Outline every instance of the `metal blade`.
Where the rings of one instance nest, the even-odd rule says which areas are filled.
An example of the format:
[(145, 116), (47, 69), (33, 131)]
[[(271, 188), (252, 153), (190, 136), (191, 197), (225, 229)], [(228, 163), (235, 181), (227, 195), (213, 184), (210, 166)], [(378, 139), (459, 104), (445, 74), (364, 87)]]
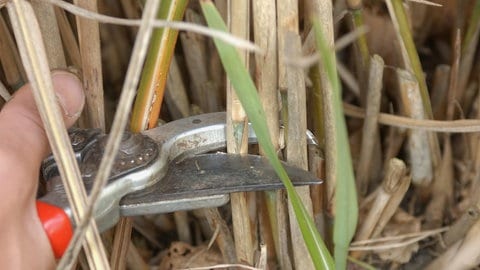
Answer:
[[(280, 189), (284, 187), (282, 183), (266, 158), (254, 155), (239, 155), (219, 153), (198, 155), (188, 158), (176, 163), (172, 161), (166, 176), (156, 184), (144, 190), (126, 196), (120, 202), (122, 215), (134, 215), (160, 213), (182, 210), (188, 210), (203, 207), (212, 207), (224, 204), (228, 201), (227, 194), (235, 192), (270, 190)], [(285, 168), (291, 180), (294, 185), (306, 185), (319, 184), (323, 182), (308, 172), (284, 163)]]

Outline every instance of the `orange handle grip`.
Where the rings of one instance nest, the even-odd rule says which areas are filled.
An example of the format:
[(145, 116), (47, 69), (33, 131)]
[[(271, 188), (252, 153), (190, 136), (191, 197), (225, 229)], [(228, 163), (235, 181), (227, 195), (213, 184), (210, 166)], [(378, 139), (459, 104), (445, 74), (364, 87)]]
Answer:
[(58, 207), (41, 201), (37, 201), (36, 204), (38, 215), (46, 233), (52, 247), (54, 254), (57, 259), (61, 258), (63, 254), (67, 248), (73, 234), (73, 230), (72, 225), (70, 219), (63, 209)]

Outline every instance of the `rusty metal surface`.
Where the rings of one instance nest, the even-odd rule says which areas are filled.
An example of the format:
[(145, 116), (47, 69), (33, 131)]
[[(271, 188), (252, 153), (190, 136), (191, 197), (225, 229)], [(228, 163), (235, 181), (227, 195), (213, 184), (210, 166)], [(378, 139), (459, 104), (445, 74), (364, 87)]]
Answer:
[[(196, 209), (201, 207), (195, 202), (189, 202), (198, 197), (204, 197), (222, 195), (237, 192), (283, 189), (283, 184), (265, 157), (254, 155), (240, 155), (220, 153), (199, 155), (177, 162), (169, 168), (164, 178), (153, 186), (139, 192), (128, 195), (120, 201), (122, 215), (150, 214), (154, 213)], [(294, 185), (309, 185), (320, 184), (321, 181), (308, 172), (283, 163), (286, 170), (291, 180)]]
[[(116, 223), (121, 215), (133, 215), (150, 214), (217, 206), (227, 203), (231, 192), (283, 188), (272, 168), (263, 158), (255, 156), (233, 156), (224, 154), (195, 156), (195, 155), (220, 150), (226, 145), (225, 131), (225, 112), (200, 115), (171, 122), (154, 129), (138, 134), (125, 133), (120, 149), (116, 156), (114, 167), (107, 185), (103, 189), (95, 209), (94, 215), (100, 230), (108, 229)], [(106, 136), (97, 130), (83, 130), (75, 129), (70, 134), (72, 143), (87, 192), (90, 190), (104, 152)], [(71, 212), (55, 162), (51, 156), (44, 161), (43, 172), (47, 185), (47, 194), (39, 199), (60, 207), (71, 216)], [(295, 184), (308, 184), (319, 183), (307, 172), (286, 165), (287, 171)], [(257, 141), (253, 128), (249, 127), (249, 143), (253, 144)], [(307, 131), (307, 140), (309, 145), (316, 145), (315, 138)]]

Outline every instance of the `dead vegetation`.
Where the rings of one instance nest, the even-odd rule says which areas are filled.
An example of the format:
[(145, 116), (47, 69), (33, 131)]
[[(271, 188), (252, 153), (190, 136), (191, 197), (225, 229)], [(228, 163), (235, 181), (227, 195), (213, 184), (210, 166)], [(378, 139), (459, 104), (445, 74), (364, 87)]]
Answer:
[[(356, 181), (360, 212), (356, 233), (350, 246), (349, 269), (374, 267), (380, 269), (471, 269), (480, 264), (480, 196), (480, 136), (480, 96), (478, 39), (480, 28), (480, 1), (466, 0), (403, 1), (305, 0), (220, 1), (214, 1), (234, 36), (251, 40), (263, 51), (262, 55), (239, 50), (245, 65), (250, 69), (267, 113), (271, 138), (281, 157), (298, 167), (309, 170), (326, 181), (325, 185), (297, 189), (328, 246), (332, 246), (332, 221), (338, 210), (333, 203), (336, 184), (324, 168), (329, 162), (328, 145), (332, 143), (324, 117), (329, 104), (322, 104), (328, 88), (316, 63), (321, 58), (315, 52), (309, 16), (317, 16), (323, 20), (334, 19), (330, 31), (324, 34), (338, 41), (353, 31), (355, 38), (337, 52), (338, 67), (343, 87), (343, 98)], [(231, 194), (231, 204), (219, 209), (207, 209), (153, 216), (144, 216), (122, 221), (123, 226), (102, 235), (108, 251), (114, 254), (110, 262), (115, 269), (181, 269), (208, 266), (234, 267), (238, 264), (265, 269), (314, 269), (283, 190), (273, 192)], [(87, 105), (80, 126), (111, 129), (139, 28), (97, 23), (71, 14), (42, 0), (33, 0), (32, 4), (40, 25), (50, 69), (68, 68), (81, 75), (87, 92)], [(158, 107), (161, 122), (174, 120), (201, 113), (227, 110), (230, 129), (227, 151), (235, 154), (249, 151), (245, 137), (235, 138), (233, 130), (243, 127), (248, 120), (225, 75), (211, 38), (194, 32), (181, 31), (169, 65), (162, 105)], [(28, 70), (21, 58), (15, 41), (13, 13), (2, 7), (0, 17), (0, 96), (5, 100), (27, 81)], [(73, 1), (80, 7), (114, 17), (137, 19), (142, 15), (143, 2), (135, 0)], [(183, 21), (206, 25), (198, 1), (190, 0), (183, 17)], [(319, 148), (307, 149), (305, 131), (308, 127), (319, 140)], [(405, 30), (399, 8), (403, 10), (409, 31)], [(82, 257), (77, 267), (89, 268)], [(288, 127), (280, 132), (281, 121)], [(414, 39), (409, 47), (408, 35)]]

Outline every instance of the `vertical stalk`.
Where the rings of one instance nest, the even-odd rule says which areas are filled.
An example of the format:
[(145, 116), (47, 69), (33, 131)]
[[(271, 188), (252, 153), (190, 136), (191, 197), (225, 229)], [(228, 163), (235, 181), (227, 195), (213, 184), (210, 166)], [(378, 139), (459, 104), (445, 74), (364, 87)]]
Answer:
[[(357, 78), (359, 82), (360, 86), (360, 102), (365, 105), (366, 99), (367, 86), (368, 70), (370, 55), (365, 33), (359, 36), (355, 41), (354, 46), (355, 63), (356, 67)], [(350, 23), (353, 31), (360, 28), (364, 26), (363, 17), (362, 4), (361, 0), (347, 0), (347, 5), (349, 10), (351, 22)]]
[(461, 101), (463, 97), (463, 94), (467, 88), (468, 80), (472, 71), (472, 67), (475, 57), (475, 53), (477, 48), (480, 31), (480, 1), (475, 1), (475, 6), (471, 16), (469, 20), (468, 27), (464, 38), (462, 44), (461, 60), (459, 69), (458, 88), (459, 90), (456, 98)]
[[(301, 169), (308, 170), (306, 132), (307, 128), (306, 113), (306, 90), (303, 72), (301, 68), (287, 67), (288, 97), (288, 116), (286, 153), (288, 162)], [(297, 220), (291, 217), (290, 223), (293, 253), (295, 265), (295, 269), (315, 269), (311, 257), (306, 255), (308, 251), (302, 236)], [(285, 51), (279, 53), (284, 53), (291, 58), (301, 54), (301, 43), (300, 36), (294, 32), (287, 32), (285, 38)], [(306, 187), (297, 187), (295, 188), (307, 210), (309, 215), (313, 217), (312, 202), (310, 195), (310, 189), (307, 185)], [(289, 216), (294, 218), (295, 214), (290, 203), (289, 206)]]
[[(285, 125), (288, 126), (288, 102), (287, 98), (288, 84), (289, 83), (287, 74), (288, 70), (285, 61), (286, 53), (285, 55), (286, 36), (288, 32), (298, 33), (299, 23), (299, 19), (298, 0), (280, 0), (277, 4), (277, 23), (278, 71), (278, 86), (280, 91), (281, 97), (282, 110), (281, 115)], [(282, 269), (292, 269), (292, 263), (289, 239), (285, 232), (289, 232), (288, 223), (289, 213), (290, 217), (294, 217), (283, 198), (285, 195), (285, 191), (276, 191), (276, 220), (271, 221), (277, 223), (277, 228), (275, 237), (276, 241), (277, 257)], [(299, 230), (295, 230), (294, 234), (296, 235)], [(296, 242), (297, 238), (295, 235), (294, 242)]]
[(315, 64), (309, 71), (309, 77), (312, 82), (312, 92), (309, 101), (312, 107), (311, 114), (315, 116), (312, 120), (313, 132), (318, 140), (320, 148), (323, 149), (325, 148), (325, 136), (324, 125), (323, 118), (324, 120), (323, 111), (323, 106), (322, 89), (320, 73), (320, 68), (318, 64)]
[[(78, 16), (76, 18), (80, 51), (82, 64), (81, 68), (86, 97), (86, 104), (84, 112), (88, 120), (87, 122), (89, 127), (105, 129), (105, 120), (103, 92), (103, 83), (101, 59), (99, 26), (98, 22)], [(98, 11), (96, 0), (74, 0), (74, 4), (80, 7), (88, 10), (94, 12)]]
[(386, 1), (389, 12), (392, 17), (393, 24), (396, 30), (398, 39), (401, 45), (403, 58), (406, 69), (413, 72), (416, 79), (419, 85), (420, 92), (422, 99), (423, 105), (427, 118), (432, 119), (432, 110), (427, 86), (424, 74), (411, 32), (408, 25), (406, 13), (401, 0), (388, 0)]
[[(425, 113), (427, 119), (432, 119), (433, 115), (431, 103), (426, 81), (421, 64), (418, 53), (416, 49), (412, 34), (410, 30), (402, 0), (387, 0), (386, 2), (396, 33), (398, 39), (401, 47), (402, 57), (406, 69), (414, 74), (416, 81), (418, 82), (420, 95)], [(429, 141), (429, 149), (430, 147), (433, 168), (437, 168), (440, 161), (440, 148), (438, 138), (435, 133), (428, 133)]]
[[(143, 130), (156, 127), (158, 120), (161, 106), (163, 99), (168, 72), (178, 35), (178, 31), (170, 28), (155, 29), (150, 44), (147, 59), (142, 74), (140, 83), (131, 118), (130, 129), (134, 132), (139, 132)], [(188, 1), (182, 0), (166, 0), (160, 2), (160, 8), (158, 12), (157, 18), (165, 20), (182, 20)]]
[[(336, 145), (337, 137), (332, 127), (334, 126), (333, 91), (332, 83), (328, 78), (327, 70), (319, 66), (319, 81), (321, 84), (321, 91), (319, 99), (322, 99), (323, 127), (325, 142), (329, 142), (325, 144), (326, 164), (326, 173), (327, 203), (326, 207), (334, 213), (335, 211), (335, 204), (334, 200), (336, 185), (337, 185), (336, 172), (338, 164), (335, 164), (337, 150), (335, 146)], [(320, 22), (322, 26), (322, 32), (327, 38), (326, 43), (330, 48), (334, 48), (333, 31), (333, 20), (331, 12), (332, 8), (332, 4), (331, 1), (311, 1), (309, 6), (305, 7), (310, 11), (310, 18), (318, 16)]]
[[(234, 224), (233, 229), (237, 259), (240, 262), (245, 262), (253, 266), (254, 245), (252, 237), (253, 233), (248, 209), (249, 205), (249, 198), (248, 194), (243, 192), (231, 194), (232, 219)], [(247, 124), (248, 120), (245, 112), (230, 82), (227, 80), (227, 152), (230, 153), (244, 154), (248, 152), (248, 139)], [(250, 30), (249, 22), (250, 20), (250, 5), (249, 1), (234, 1), (229, 1), (228, 16), (229, 27), (232, 34), (249, 40)], [(247, 52), (241, 52), (242, 60), (247, 68), (249, 65), (249, 57)]]
[[(433, 178), (432, 160), (431, 153), (429, 149), (428, 134), (426, 131), (418, 130), (409, 130), (408, 135), (408, 147), (411, 166), (412, 182), (418, 186), (426, 186), (430, 185)], [(406, 115), (412, 118), (419, 119), (425, 119), (425, 114), (420, 94), (418, 92), (419, 85), (414, 76), (406, 70), (397, 69), (397, 75), (402, 105)]]
[(1, 15), (0, 18), (0, 36), (3, 38), (0, 38), (0, 62), (3, 68), (5, 78), (10, 87), (15, 90), (25, 83), (26, 79), (25, 71), (21, 65), (21, 60), (18, 52), (16, 48), (15, 43), (5, 21)]
[(64, 10), (58, 7), (55, 7), (55, 15), (57, 19), (60, 35), (62, 39), (65, 48), (65, 52), (66, 56), (74, 67), (81, 67), (81, 59), (79, 46), (72, 28)]
[(31, 4), (34, 9), (39, 22), (40, 27), (46, 50), (47, 56), (49, 60), (50, 69), (66, 68), (66, 61), (63, 48), (58, 25), (55, 14), (53, 6), (49, 3), (41, 1), (32, 1)]
[[(165, 91), (166, 82), (169, 69), (178, 35), (178, 31), (168, 28), (154, 29), (152, 35), (143, 72), (141, 78), (137, 96), (134, 106), (130, 123), (130, 130), (133, 132), (140, 132), (146, 129), (156, 127)], [(132, 228), (133, 224), (133, 219), (129, 217), (125, 217), (120, 219), (115, 229), (115, 233), (111, 259), (112, 269), (125, 269), (126, 256), (129, 248)], [(161, 1), (156, 18), (167, 20), (182, 20), (188, 1), (166, 0), (168, 1)]]
[[(220, 110), (218, 93), (212, 83), (209, 68), (208, 68), (210, 57), (208, 49), (207, 37), (196, 33), (186, 32), (180, 34), (180, 38), (185, 60), (186, 67), (189, 74), (192, 103), (199, 106), (202, 112), (214, 112)], [(201, 25), (205, 24), (204, 19), (198, 14), (189, 8), (185, 15), (185, 21)]]
[(357, 166), (357, 172), (356, 177), (358, 192), (363, 196), (367, 194), (369, 181), (372, 159), (374, 152), (374, 148), (377, 141), (379, 132), (378, 125), (378, 115), (380, 111), (380, 104), (382, 92), (384, 63), (383, 59), (379, 55), (374, 55), (371, 60), (368, 82), (368, 86), (366, 98), (366, 115), (363, 126), (363, 132), (361, 146), (360, 157)]
[(318, 49), (322, 58), (320, 66), (320, 76), (322, 84), (322, 91), (325, 127), (326, 151), (326, 158), (327, 204), (333, 211), (335, 218), (333, 234), (335, 261), (335, 268), (340, 269), (346, 269), (347, 263), (348, 248), (356, 228), (358, 216), (357, 193), (355, 186), (347, 129), (343, 112), (341, 86), (338, 78), (336, 57), (334, 47), (332, 3), (328, 1), (311, 1), (316, 4), (310, 8), (312, 12), (310, 18), (313, 22)]
[[(279, 111), (277, 83), (278, 80), (277, 67), (277, 35), (279, 35), (279, 30), (277, 30), (277, 7), (275, 1), (267, 0), (269, 1), (253, 1), (254, 42), (266, 53), (262, 55), (255, 55), (255, 78), (260, 100), (263, 108), (266, 114), (266, 118), (271, 140), (276, 151), (279, 151)], [(273, 191), (264, 193), (264, 198), (266, 201), (267, 209), (271, 227), (270, 232), (264, 231), (263, 233), (272, 235), (273, 244), (277, 254), (278, 261), (283, 269), (289, 269), (291, 265), (288, 247), (289, 247), (287, 234), (288, 230), (287, 224), (288, 218), (286, 209), (286, 203), (283, 199), (285, 195), (283, 191)], [(285, 5), (285, 3), (278, 3), (284, 7), (288, 7), (294, 9), (295, 5)], [(263, 149), (260, 149), (260, 154), (264, 155)]]

